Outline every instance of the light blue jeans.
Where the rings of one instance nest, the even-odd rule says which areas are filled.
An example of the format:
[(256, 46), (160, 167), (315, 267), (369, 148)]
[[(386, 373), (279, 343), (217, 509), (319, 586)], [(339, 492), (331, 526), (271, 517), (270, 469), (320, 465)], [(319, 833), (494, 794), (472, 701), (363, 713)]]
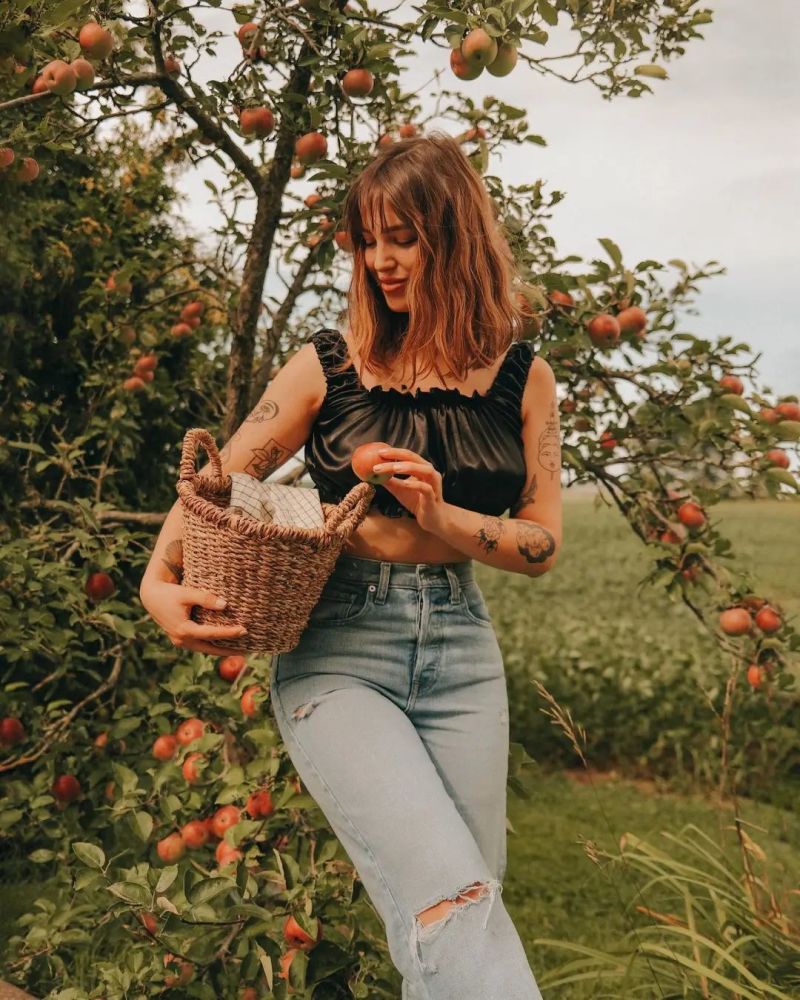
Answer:
[[(502, 654), (471, 561), (438, 564), (389, 562), (341, 555), (295, 649), (272, 656), (270, 687), (274, 716), (292, 763), (350, 858), (385, 928), (390, 957), (403, 978), (402, 1000), (542, 1000), (522, 944), (500, 895), (506, 867), (506, 792), (509, 732), (508, 699)], [(445, 917), (423, 924), (415, 916), (444, 899), (459, 900)], [(485, 887), (473, 900), (460, 894), (479, 883)]]

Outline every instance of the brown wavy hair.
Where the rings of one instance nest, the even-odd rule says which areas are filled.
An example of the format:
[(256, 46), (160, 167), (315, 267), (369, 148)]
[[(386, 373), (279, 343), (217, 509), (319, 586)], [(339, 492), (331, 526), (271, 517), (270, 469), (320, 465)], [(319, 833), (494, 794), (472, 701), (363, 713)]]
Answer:
[[(344, 316), (362, 366), (374, 374), (390, 371), (393, 362), (403, 371), (410, 360), (414, 383), (417, 378), (417, 361), (422, 361), (424, 375), (433, 369), (442, 378), (439, 363), (443, 360), (449, 372), (464, 380), (471, 369), (490, 366), (521, 334), (525, 324), (512, 287), (519, 276), (509, 244), (497, 217), (497, 209), (481, 177), (454, 138), (440, 131), (406, 139), (384, 146), (351, 185), (345, 198), (341, 225), (353, 244), (353, 272)], [(418, 235), (419, 265), (407, 285), (409, 312), (397, 313), (388, 307), (379, 284), (366, 266), (362, 223), (374, 215), (386, 227), (386, 204)], [(342, 371), (349, 367), (349, 358), (334, 370)]]

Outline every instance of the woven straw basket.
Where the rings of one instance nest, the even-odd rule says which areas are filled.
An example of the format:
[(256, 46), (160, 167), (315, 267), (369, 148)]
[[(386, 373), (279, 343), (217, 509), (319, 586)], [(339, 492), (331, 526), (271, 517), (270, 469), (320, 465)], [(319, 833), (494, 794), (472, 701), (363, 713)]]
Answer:
[[(297, 645), (347, 539), (364, 520), (376, 489), (365, 481), (354, 486), (338, 504), (321, 503), (325, 520), (325, 528), (311, 528), (262, 522), (227, 510), (232, 487), (230, 476), (224, 475), (214, 438), (204, 429), (193, 428), (185, 432), (177, 491), (182, 505), (184, 528), (183, 543), (184, 585), (208, 590), (227, 599), (226, 607), (220, 611), (193, 606), (192, 619), (200, 624), (243, 625), (248, 633), (240, 638), (209, 640), (213, 645), (245, 652), (275, 653), (289, 651)], [(214, 476), (200, 475), (194, 470), (198, 444), (207, 451)]]

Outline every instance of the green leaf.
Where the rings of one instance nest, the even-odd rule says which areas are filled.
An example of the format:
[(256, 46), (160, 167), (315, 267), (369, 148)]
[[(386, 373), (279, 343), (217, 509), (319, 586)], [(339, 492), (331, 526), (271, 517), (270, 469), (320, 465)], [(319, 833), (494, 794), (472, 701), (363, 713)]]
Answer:
[(739, 395), (735, 393), (724, 393), (719, 397), (720, 401), (733, 408), (750, 415), (752, 411), (746, 401)]
[(554, 6), (547, 0), (538, 0), (537, 5), (540, 15), (545, 22), (552, 26), (556, 26), (558, 22), (558, 13)]
[(155, 889), (156, 893), (163, 893), (173, 884), (178, 874), (178, 865), (172, 865), (163, 869), (160, 873)]
[(134, 831), (144, 843), (148, 841), (152, 833), (154, 821), (152, 816), (148, 813), (140, 811), (132, 814), (131, 819), (131, 824)]
[(7, 446), (30, 451), (40, 454), (45, 455), (48, 453), (39, 445), (33, 442), (13, 441), (4, 442)]
[(84, 864), (91, 868), (102, 869), (106, 863), (105, 854), (101, 848), (93, 844), (86, 842), (73, 842), (71, 846), (78, 859)]
[(781, 421), (774, 425), (779, 441), (795, 441), (800, 440), (800, 421), (786, 420), (788, 421)]
[(194, 905), (206, 902), (225, 892), (235, 887), (235, 881), (226, 877), (216, 877), (203, 880), (194, 885), (188, 890), (187, 897), (188, 901)]
[(30, 860), (36, 863), (45, 863), (54, 859), (56, 855), (54, 851), (47, 849), (37, 849), (29, 855)]
[(797, 481), (793, 475), (786, 469), (778, 467), (771, 467), (766, 470), (766, 476), (775, 481), (782, 483), (791, 487), (796, 491), (799, 489)]
[(127, 881), (123, 881), (109, 886), (108, 891), (119, 898), (131, 903), (148, 906), (150, 905), (151, 895), (150, 890), (138, 883)]
[(47, 14), (46, 21), (49, 26), (55, 26), (59, 25), (79, 9), (84, 6), (84, 0), (62, 0), (64, 1)]
[(617, 269), (622, 270), (622, 254), (618, 245), (611, 238), (600, 238), (598, 241), (605, 249)]
[(4, 830), (8, 829), (19, 821), (24, 815), (23, 811), (18, 809), (11, 809), (0, 813), (0, 830)]

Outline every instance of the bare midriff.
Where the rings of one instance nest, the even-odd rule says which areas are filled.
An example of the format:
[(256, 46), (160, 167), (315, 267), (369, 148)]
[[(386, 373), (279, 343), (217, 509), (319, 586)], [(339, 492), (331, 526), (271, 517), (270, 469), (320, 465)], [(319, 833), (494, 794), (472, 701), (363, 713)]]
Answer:
[(434, 563), (468, 561), (469, 557), (429, 532), (423, 530), (409, 516), (389, 517), (377, 511), (370, 511), (345, 544), (342, 551), (350, 555), (383, 561), (417, 563)]

